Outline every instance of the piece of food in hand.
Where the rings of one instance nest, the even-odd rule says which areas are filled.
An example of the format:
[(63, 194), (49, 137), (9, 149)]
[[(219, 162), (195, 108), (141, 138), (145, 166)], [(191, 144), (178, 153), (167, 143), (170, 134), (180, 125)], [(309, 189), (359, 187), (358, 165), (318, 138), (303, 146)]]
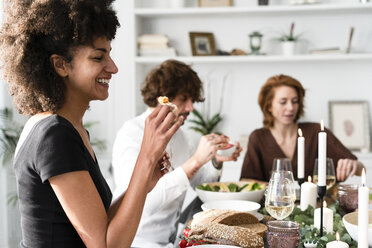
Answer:
[(229, 157), (232, 156), (235, 151), (234, 145), (235, 147), (235, 145), (230, 143), (226, 143), (225, 145), (220, 148), (218, 148), (217, 153), (217, 155), (225, 157)]
[(170, 102), (167, 96), (159, 96), (158, 98), (158, 102), (162, 105), (167, 105), (171, 107), (173, 113), (176, 114), (178, 109), (176, 105)]

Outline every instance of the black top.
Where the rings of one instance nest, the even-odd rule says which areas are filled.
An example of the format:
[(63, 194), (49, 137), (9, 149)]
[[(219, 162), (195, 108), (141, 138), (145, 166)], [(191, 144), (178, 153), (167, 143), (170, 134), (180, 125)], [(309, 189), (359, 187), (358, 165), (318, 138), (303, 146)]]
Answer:
[(112, 194), (109, 187), (101, 173), (98, 164), (93, 159), (84, 144), (79, 134), (69, 121), (58, 115), (52, 115), (36, 123), (21, 147), (14, 161), (14, 166), (16, 175), (21, 216), (22, 237), (21, 247), (36, 247), (40, 248), (49, 247), (85, 247), (81, 239), (66, 215), (55, 194), (50, 184), (48, 179), (54, 176), (75, 171), (88, 171), (99, 193), (106, 210), (107, 211), (111, 203), (112, 198)]

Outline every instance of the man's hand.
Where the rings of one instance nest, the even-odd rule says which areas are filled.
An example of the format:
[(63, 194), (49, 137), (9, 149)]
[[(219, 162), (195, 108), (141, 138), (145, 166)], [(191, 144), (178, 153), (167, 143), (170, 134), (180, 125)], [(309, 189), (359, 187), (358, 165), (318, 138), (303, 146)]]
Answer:
[(231, 156), (227, 157), (221, 156), (216, 154), (216, 158), (217, 162), (233, 161), (237, 161), (238, 157), (239, 157), (242, 150), (241, 146), (240, 148), (240, 144), (239, 142), (235, 142), (235, 150), (234, 152)]
[(224, 135), (209, 134), (203, 136), (200, 140), (198, 147), (196, 151), (192, 157), (182, 165), (182, 167), (186, 174), (189, 179), (205, 164), (211, 160), (215, 156), (218, 149), (222, 148), (228, 144), (228, 137)]
[(200, 166), (200, 167), (212, 159), (216, 154), (217, 150), (227, 145), (229, 140), (227, 136), (223, 135), (212, 134), (208, 134), (208, 135), (203, 136), (200, 141), (199, 145), (194, 155), (193, 156), (197, 162)]

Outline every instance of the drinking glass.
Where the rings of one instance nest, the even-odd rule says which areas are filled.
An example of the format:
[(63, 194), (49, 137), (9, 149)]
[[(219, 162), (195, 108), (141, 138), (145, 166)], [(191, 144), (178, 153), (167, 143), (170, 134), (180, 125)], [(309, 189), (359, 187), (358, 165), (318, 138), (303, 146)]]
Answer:
[(272, 173), (276, 171), (291, 171), (292, 173), (292, 169), (291, 160), (287, 158), (276, 158), (273, 160), (273, 164)]
[(295, 192), (293, 176), (291, 178), (288, 173), (289, 172), (283, 171), (285, 172), (275, 172), (269, 182), (268, 188), (265, 193), (265, 207), (269, 214), (278, 220), (282, 220), (291, 214), (294, 208), (294, 203), (296, 198), (295, 196)]
[[(334, 166), (333, 161), (331, 158), (327, 158), (326, 165), (326, 185), (327, 190), (331, 188), (336, 182), (335, 170)], [(318, 182), (318, 159), (316, 159), (313, 171), (313, 181), (316, 185)]]
[(289, 221), (271, 221), (267, 222), (267, 224), (268, 229), (267, 234), (267, 239), (268, 247), (271, 248), (279, 248), (283, 247), (288, 248), (297, 248), (299, 245), (300, 237), (299, 228), (299, 224), (295, 222)]

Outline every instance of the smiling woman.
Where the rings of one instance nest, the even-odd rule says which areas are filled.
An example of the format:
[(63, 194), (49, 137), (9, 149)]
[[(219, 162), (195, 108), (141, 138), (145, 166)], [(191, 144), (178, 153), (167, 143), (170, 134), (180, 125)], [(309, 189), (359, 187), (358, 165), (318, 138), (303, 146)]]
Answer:
[(111, 6), (112, 0), (39, 0), (31, 1), (17, 0), (9, 2), (0, 34), (1, 67), (4, 78), (8, 84), (16, 106), (19, 112), (31, 116), (23, 129), (15, 151), (14, 166), (16, 176), (21, 217), (22, 240), (21, 247), (129, 247), (136, 232), (147, 195), (167, 170), (161, 170), (163, 164), (168, 162), (168, 157), (164, 155), (165, 146), (183, 122), (178, 121), (167, 129), (176, 119), (167, 107), (157, 107), (147, 119), (141, 147), (130, 184), (126, 192), (113, 203), (110, 189), (101, 172), (87, 132), (81, 123), (91, 100), (103, 100), (107, 99), (110, 79), (118, 70), (110, 55), (111, 41), (115, 36), (119, 23), (116, 15)]

